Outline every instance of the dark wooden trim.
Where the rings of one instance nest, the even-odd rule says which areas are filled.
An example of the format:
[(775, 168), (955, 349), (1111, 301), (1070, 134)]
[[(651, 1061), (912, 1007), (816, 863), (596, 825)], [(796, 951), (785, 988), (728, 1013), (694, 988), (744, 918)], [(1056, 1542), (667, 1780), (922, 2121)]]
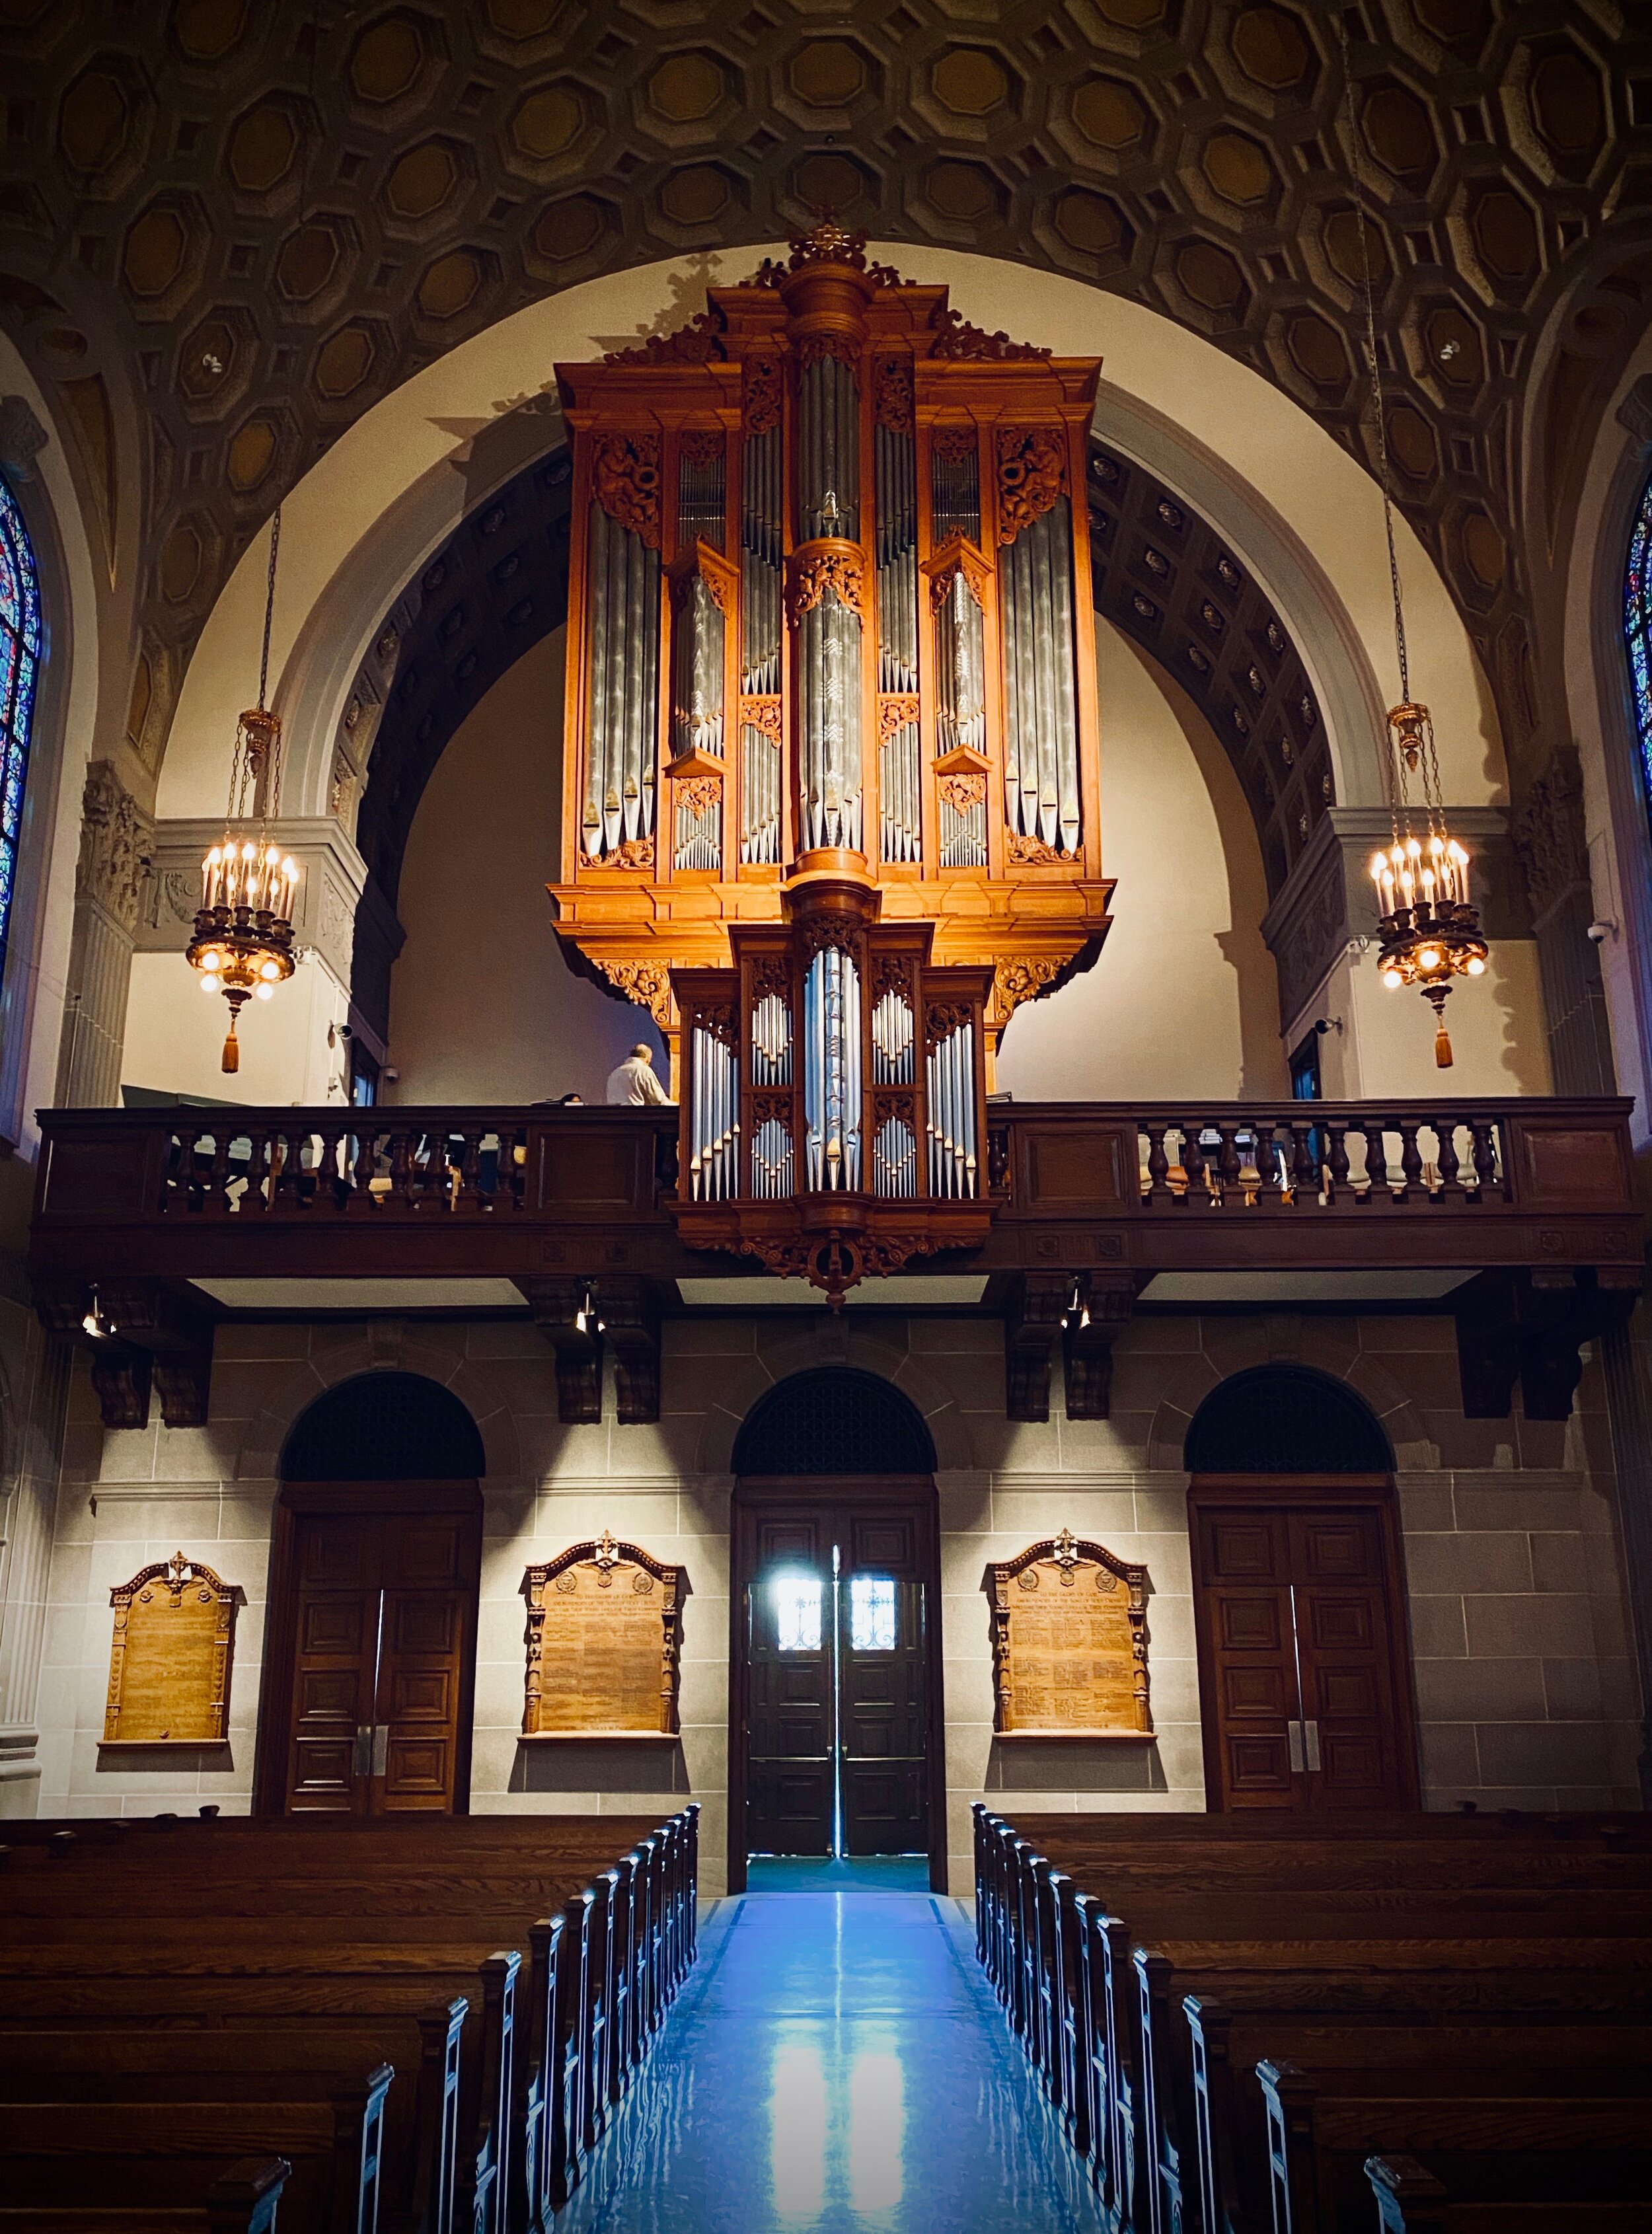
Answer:
[(1390, 1614), (1388, 1634), (1394, 1699), (1401, 1726), (1395, 1733), (1395, 1751), (1405, 1787), (1405, 1806), (1421, 1808), (1420, 1738), (1407, 1587), (1397, 1490), (1389, 1475), (1192, 1476), (1188, 1489), (1189, 1545), (1199, 1691), (1203, 1763), (1208, 1813), (1224, 1813), (1215, 1697), (1215, 1666), (1199, 1565), (1198, 1522), (1206, 1506), (1248, 1505), (1262, 1507), (1349, 1506), (1375, 1511), (1381, 1535)]
[(480, 1578), (484, 1501), (477, 1480), (284, 1483), (273, 1509), (256, 1747), (252, 1813), (263, 1817), (280, 1817), (284, 1811), (296, 1646), (297, 1578), (292, 1565), (299, 1516), (313, 1513), (457, 1512), (475, 1514), (476, 1532), (473, 1580), (466, 1602), (466, 1637), (461, 1641), (458, 1737), (455, 1752), (454, 1814), (468, 1815), (473, 1732), (475, 1666), (479, 1637)]
[(926, 1750), (930, 1891), (944, 1894), (948, 1888), (948, 1839), (938, 1493), (932, 1474), (916, 1475), (739, 1477), (735, 1485), (730, 1519), (729, 1727), (728, 1773), (728, 1885), (731, 1893), (747, 1889), (750, 1678), (747, 1594), (751, 1580), (747, 1519), (757, 1510), (793, 1506), (813, 1509), (826, 1505), (884, 1501), (917, 1515), (926, 1636), (927, 1713)]

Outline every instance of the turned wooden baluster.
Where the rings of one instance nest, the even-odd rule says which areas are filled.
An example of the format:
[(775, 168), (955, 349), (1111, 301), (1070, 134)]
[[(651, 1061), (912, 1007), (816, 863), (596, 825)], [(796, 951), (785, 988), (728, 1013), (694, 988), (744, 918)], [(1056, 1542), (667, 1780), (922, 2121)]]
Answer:
[(1241, 1164), (1236, 1141), (1237, 1126), (1230, 1120), (1219, 1122), (1213, 1127), (1218, 1133), (1220, 1144), (1217, 1169), (1219, 1195), (1223, 1199), (1237, 1184)]
[(371, 1130), (353, 1136), (356, 1145), (354, 1157), (347, 1157), (347, 1183), (349, 1192), (346, 1203), (347, 1212), (360, 1212), (370, 1206), (372, 1199), (369, 1185), (374, 1175), (378, 1135)]
[(1476, 1199), (1496, 1188), (1499, 1160), (1494, 1120), (1479, 1119), (1473, 1120), (1470, 1127), (1473, 1143), (1473, 1159), (1477, 1184), (1474, 1192)]
[(1209, 1191), (1205, 1184), (1206, 1166), (1199, 1136), (1200, 1127), (1197, 1120), (1183, 1120), (1179, 1127), (1182, 1139), (1181, 1160), (1186, 1183), (1180, 1199), (1184, 1203), (1192, 1201), (1195, 1198), (1208, 1199)]
[(1438, 1145), (1436, 1160), (1440, 1182), (1437, 1198), (1443, 1199), (1457, 1184), (1460, 1166), (1455, 1142), (1456, 1123), (1450, 1119), (1441, 1118), (1436, 1121), (1434, 1128)]
[(480, 1133), (467, 1129), (460, 1137), (460, 1151), (455, 1171), (456, 1182), (452, 1195), (453, 1207), (473, 1210), (480, 1204), (479, 1173)]
[(342, 1128), (328, 1127), (321, 1135), (321, 1148), (316, 1173), (316, 1201), (322, 1206), (343, 1211), (346, 1199), (341, 1153), (346, 1137)]
[(208, 1198), (211, 1209), (215, 1214), (221, 1215), (230, 1212), (232, 1205), (228, 1194), (230, 1136), (221, 1128), (214, 1133), (210, 1186)]
[(1143, 1191), (1145, 1199), (1150, 1203), (1155, 1197), (1168, 1192), (1168, 1175), (1170, 1162), (1165, 1146), (1166, 1133), (1161, 1127), (1150, 1123), (1144, 1128), (1149, 1143), (1146, 1161), (1147, 1185)]
[(267, 1128), (262, 1128), (248, 1134), (249, 1153), (246, 1171), (246, 1185), (239, 1204), (241, 1214), (260, 1216), (267, 1212), (269, 1205), (266, 1188), (271, 1137)]
[(1401, 1144), (1401, 1167), (1402, 1176), (1401, 1184), (1395, 1192), (1395, 1200), (1406, 1201), (1411, 1190), (1420, 1184), (1423, 1167), (1423, 1160), (1418, 1140), (1420, 1120), (1396, 1120)]
[(1328, 1204), (1335, 1202), (1339, 1190), (1349, 1186), (1350, 1170), (1347, 1145), (1348, 1126), (1346, 1120), (1328, 1119), (1323, 1126), (1329, 1144), (1325, 1161), (1324, 1190)]
[(200, 1135), (198, 1128), (178, 1133), (179, 1148), (178, 1178), (189, 1212), (197, 1212), (202, 1207), (203, 1192), (199, 1161), (198, 1145)]
[(1314, 1150), (1314, 1125), (1292, 1120), (1290, 1128), (1292, 1144), (1291, 1169), (1293, 1193), (1296, 1199), (1316, 1197), (1320, 1190), (1319, 1170)]

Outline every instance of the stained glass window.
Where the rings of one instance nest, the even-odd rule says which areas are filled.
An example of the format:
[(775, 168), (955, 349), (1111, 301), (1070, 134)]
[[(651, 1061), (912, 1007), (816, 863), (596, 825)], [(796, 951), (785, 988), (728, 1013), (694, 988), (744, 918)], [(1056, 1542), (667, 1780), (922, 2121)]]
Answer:
[(851, 1582), (851, 1643), (855, 1651), (892, 1651), (897, 1644), (895, 1584), (891, 1578), (856, 1576)]
[(1643, 781), (1649, 811), (1652, 814), (1652, 480), (1649, 480), (1641, 498), (1631, 533), (1625, 582), (1624, 631), (1629, 662)]
[(41, 648), (41, 631), (37, 578), (32, 552), (20, 513), (3, 478), (0, 478), (0, 973), (3, 970), (16, 875), (32, 711)]

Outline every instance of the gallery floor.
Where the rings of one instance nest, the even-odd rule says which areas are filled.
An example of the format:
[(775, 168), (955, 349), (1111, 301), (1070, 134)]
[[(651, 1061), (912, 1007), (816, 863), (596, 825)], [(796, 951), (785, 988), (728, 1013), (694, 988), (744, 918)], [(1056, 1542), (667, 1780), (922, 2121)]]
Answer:
[(962, 1904), (930, 1895), (922, 1861), (867, 1863), (754, 1862), (748, 1894), (716, 1904), (702, 1923), (699, 1963), (569, 2219), (582, 2234), (1086, 2234), (1101, 2224), (1065, 2147), (1057, 2144), (1022, 2054), (975, 1963), (972, 1925)]

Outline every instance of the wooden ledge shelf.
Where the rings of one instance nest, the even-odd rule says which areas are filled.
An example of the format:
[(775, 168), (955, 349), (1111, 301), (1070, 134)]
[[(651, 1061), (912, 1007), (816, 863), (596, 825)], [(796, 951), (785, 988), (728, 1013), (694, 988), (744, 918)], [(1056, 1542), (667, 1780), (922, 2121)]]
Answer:
[(164, 1738), (145, 1739), (100, 1739), (97, 1742), (100, 1752), (210, 1751), (228, 1751), (232, 1744), (230, 1737), (214, 1739)]
[(672, 1745), (679, 1743), (681, 1734), (676, 1732), (622, 1730), (571, 1730), (518, 1733), (518, 1742), (526, 1745), (573, 1742), (631, 1743)]
[(1159, 1734), (1153, 1731), (1033, 1728), (994, 1733), (995, 1742), (1014, 1743), (1027, 1741), (1135, 1745), (1150, 1745), (1157, 1742)]

